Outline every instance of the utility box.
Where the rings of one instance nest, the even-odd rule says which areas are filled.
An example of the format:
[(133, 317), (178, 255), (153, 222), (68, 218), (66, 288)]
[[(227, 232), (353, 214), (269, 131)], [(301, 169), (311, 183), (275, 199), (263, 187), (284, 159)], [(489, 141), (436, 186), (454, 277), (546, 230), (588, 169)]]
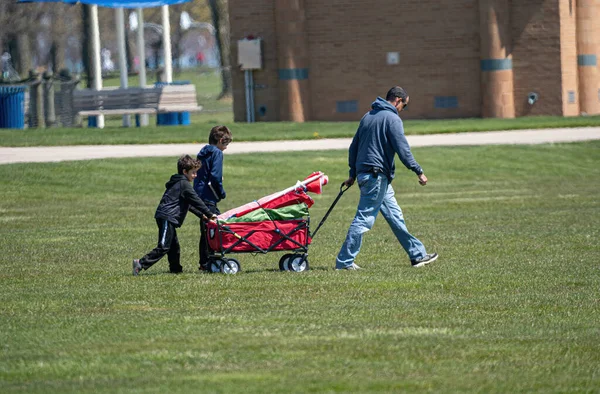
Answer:
[(242, 70), (259, 70), (263, 68), (262, 61), (262, 39), (243, 39), (238, 41), (238, 64)]

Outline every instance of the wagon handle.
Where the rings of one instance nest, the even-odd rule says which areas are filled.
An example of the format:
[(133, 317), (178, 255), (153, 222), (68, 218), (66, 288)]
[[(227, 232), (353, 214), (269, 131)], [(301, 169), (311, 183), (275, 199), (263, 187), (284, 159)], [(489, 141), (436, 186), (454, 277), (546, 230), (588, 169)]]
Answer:
[(324, 223), (335, 206), (341, 197), (350, 187), (344, 183), (346, 182), (342, 182), (339, 193), (320, 222), (316, 229), (312, 232), (311, 237), (312, 238), (314, 238), (316, 234), (321, 227)]

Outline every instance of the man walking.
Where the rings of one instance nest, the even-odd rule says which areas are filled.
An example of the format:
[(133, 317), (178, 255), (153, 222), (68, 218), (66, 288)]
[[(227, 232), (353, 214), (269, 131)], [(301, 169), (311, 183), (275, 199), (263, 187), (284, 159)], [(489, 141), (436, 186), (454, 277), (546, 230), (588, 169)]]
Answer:
[(427, 179), (422, 169), (413, 157), (404, 133), (403, 124), (399, 114), (409, 103), (409, 97), (403, 88), (396, 86), (388, 91), (385, 100), (379, 96), (372, 104), (372, 110), (363, 116), (349, 149), (349, 177), (344, 183), (350, 187), (356, 180), (360, 189), (360, 198), (356, 214), (350, 226), (346, 239), (336, 259), (336, 269), (356, 270), (361, 268), (354, 263), (362, 243), (363, 234), (371, 229), (379, 212), (381, 212), (410, 259), (413, 267), (420, 267), (437, 260), (437, 253), (427, 254), (424, 244), (408, 232), (401, 209), (397, 203), (391, 182), (395, 174), (394, 158), (396, 153), (404, 165), (416, 174), (421, 185), (426, 185)]

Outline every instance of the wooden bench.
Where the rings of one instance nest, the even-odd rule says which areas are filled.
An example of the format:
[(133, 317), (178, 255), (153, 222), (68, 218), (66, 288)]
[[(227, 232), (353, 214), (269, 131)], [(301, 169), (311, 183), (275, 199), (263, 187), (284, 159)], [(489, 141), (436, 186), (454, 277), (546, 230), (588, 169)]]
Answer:
[(100, 90), (86, 89), (73, 91), (73, 106), (75, 114), (83, 116), (114, 115), (143, 114), (152, 114), (176, 112), (190, 112), (201, 111), (203, 107), (197, 104), (195, 85), (163, 85), (165, 86), (152, 87), (110, 88)]

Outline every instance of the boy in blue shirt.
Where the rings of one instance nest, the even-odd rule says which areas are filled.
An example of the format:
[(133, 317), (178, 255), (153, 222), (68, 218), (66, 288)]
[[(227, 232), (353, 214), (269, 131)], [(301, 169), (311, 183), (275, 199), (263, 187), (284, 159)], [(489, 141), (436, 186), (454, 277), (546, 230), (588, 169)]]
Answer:
[[(206, 204), (211, 213), (217, 215), (221, 214), (216, 204), (227, 197), (223, 185), (223, 152), (232, 141), (232, 133), (225, 125), (220, 125), (212, 128), (209, 134), (209, 143), (202, 148), (196, 157), (202, 165), (194, 181), (194, 189), (198, 195)], [(208, 270), (209, 262), (209, 253), (205, 227), (201, 219), (200, 224), (200, 229), (201, 235), (199, 245), (199, 270)]]

